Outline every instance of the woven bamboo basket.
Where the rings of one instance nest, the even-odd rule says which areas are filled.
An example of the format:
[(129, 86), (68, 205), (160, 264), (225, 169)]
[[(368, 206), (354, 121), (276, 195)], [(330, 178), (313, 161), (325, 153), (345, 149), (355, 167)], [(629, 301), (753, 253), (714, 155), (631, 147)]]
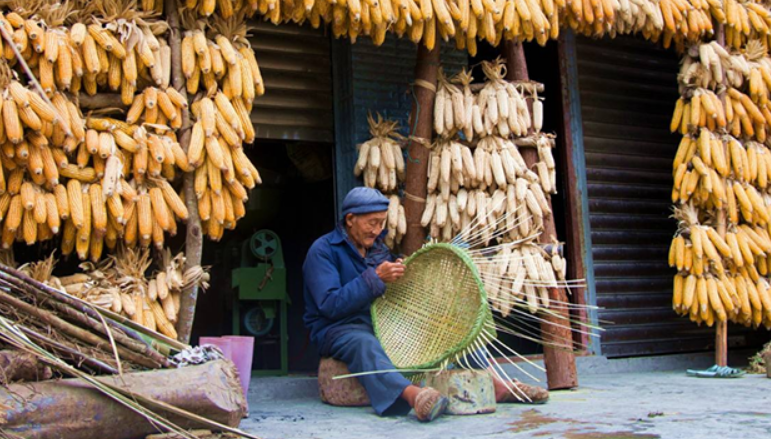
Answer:
[(405, 274), (399, 281), (389, 284), (386, 293), (372, 305), (372, 316), (375, 332), (388, 356), (397, 368), (409, 371), (416, 371), (436, 369), (467, 353), (484, 328), (490, 334), (493, 321), (483, 284), (476, 266), (466, 251), (454, 245), (440, 243), (426, 246), (409, 257), (405, 262), (407, 268)]

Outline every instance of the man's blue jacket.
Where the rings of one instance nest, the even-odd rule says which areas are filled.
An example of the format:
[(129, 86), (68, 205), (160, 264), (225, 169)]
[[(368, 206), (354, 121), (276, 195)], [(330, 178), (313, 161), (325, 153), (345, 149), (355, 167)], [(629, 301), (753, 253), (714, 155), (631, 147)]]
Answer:
[(343, 225), (339, 224), (335, 230), (316, 240), (309, 250), (303, 267), (304, 285), (304, 296), (306, 304), (304, 319), (305, 325), (311, 330), (311, 341), (318, 346), (322, 346), (328, 331), (335, 327), (352, 323), (362, 323), (371, 325), (370, 306), (373, 300), (385, 292), (386, 286), (376, 273), (375, 268), (383, 262), (395, 260), (383, 240), (385, 232), (376, 240), (372, 248), (368, 250), (366, 258), (360, 254), (349, 240)]

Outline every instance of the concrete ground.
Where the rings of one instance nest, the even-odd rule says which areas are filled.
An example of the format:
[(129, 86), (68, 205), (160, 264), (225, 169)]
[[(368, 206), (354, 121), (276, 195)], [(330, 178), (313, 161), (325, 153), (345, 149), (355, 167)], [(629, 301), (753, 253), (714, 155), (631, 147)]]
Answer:
[(662, 363), (679, 370), (638, 372), (645, 364), (640, 362), (612, 363), (600, 368), (597, 359), (579, 362), (580, 387), (576, 390), (554, 392), (546, 405), (499, 405), (495, 414), (469, 416), (445, 416), (430, 424), (420, 424), (413, 416), (390, 418), (378, 418), (370, 408), (341, 408), (328, 406), (319, 402), (315, 379), (306, 377), (278, 378), (254, 378), (250, 391), (250, 416), (242, 422), (241, 428), (267, 439), (358, 439), (499, 438), (632, 439), (719, 438), (734, 439), (771, 437), (771, 380), (759, 375), (749, 375), (736, 379), (708, 379), (687, 377), (680, 367), (685, 362), (691, 367), (706, 367), (711, 359), (704, 357), (686, 357), (679, 360), (646, 361), (656, 369), (666, 369)]

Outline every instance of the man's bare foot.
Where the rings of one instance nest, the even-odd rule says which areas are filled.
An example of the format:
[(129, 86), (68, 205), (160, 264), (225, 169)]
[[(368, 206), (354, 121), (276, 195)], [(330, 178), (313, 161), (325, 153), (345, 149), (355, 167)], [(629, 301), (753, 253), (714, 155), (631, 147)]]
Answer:
[(407, 401), (410, 407), (415, 407), (415, 401), (417, 396), (422, 389), (419, 387), (414, 385), (410, 385), (406, 387), (401, 396), (405, 401)]

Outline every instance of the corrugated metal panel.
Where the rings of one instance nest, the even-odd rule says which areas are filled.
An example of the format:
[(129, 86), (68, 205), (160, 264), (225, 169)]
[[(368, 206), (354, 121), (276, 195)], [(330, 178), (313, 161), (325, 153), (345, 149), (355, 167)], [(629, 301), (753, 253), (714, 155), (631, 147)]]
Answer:
[[(361, 181), (355, 178), (352, 171), (357, 155), (357, 145), (370, 138), (367, 116), (370, 111), (374, 114), (378, 112), (385, 118), (400, 121), (401, 134), (408, 134), (408, 120), (412, 106), (412, 86), (414, 76), (417, 47), (406, 39), (399, 39), (389, 34), (384, 43), (376, 48), (369, 39), (360, 39), (357, 43), (352, 45), (346, 42), (334, 42), (335, 60), (335, 74), (345, 74), (344, 65), (350, 65), (350, 77), (348, 83), (342, 78), (335, 77), (335, 86), (343, 88), (336, 89), (335, 113), (338, 118), (336, 170), (336, 184), (339, 203), (351, 188), (361, 185)], [(443, 44), (441, 58), (442, 66), (446, 72), (455, 72), (467, 64), (467, 53), (453, 49), (454, 44)]]
[(330, 40), (322, 31), (292, 24), (273, 25), (262, 21), (250, 22), (253, 27), (249, 40), (259, 62), (266, 89), (265, 95), (256, 99), (251, 116), (258, 138), (334, 142), (334, 121), (332, 99), (332, 74)]
[(669, 353), (705, 349), (713, 343), (714, 333), (676, 315), (671, 309), (672, 272), (666, 264), (668, 248), (676, 224), (671, 219), (671, 164), (680, 138), (668, 132), (669, 119), (677, 95), (678, 60), (674, 52), (661, 50), (640, 39), (593, 40), (577, 38), (579, 88), (582, 113), (595, 284), (600, 317), (606, 330), (602, 339), (602, 353), (609, 357)]

